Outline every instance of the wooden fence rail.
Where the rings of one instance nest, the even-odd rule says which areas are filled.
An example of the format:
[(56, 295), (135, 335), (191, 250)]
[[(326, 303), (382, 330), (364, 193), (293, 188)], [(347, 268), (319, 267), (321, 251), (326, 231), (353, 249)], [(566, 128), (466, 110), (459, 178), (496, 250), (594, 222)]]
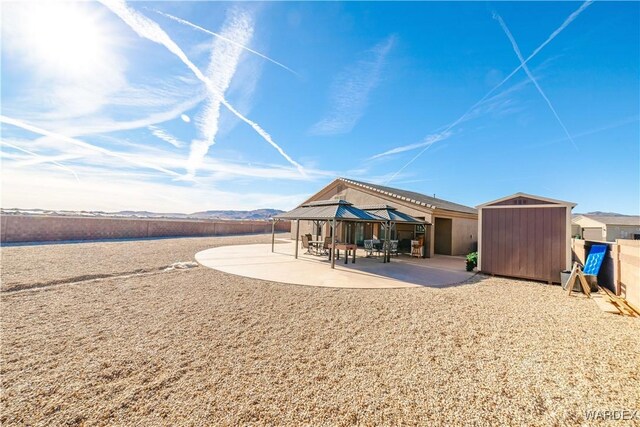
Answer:
[(573, 259), (584, 264), (586, 258), (593, 244), (602, 244), (607, 245), (607, 249), (601, 270), (598, 276), (598, 281), (600, 285), (606, 287), (617, 295), (624, 297), (630, 304), (637, 308), (640, 308), (640, 241), (636, 240), (618, 239), (614, 242), (603, 242), (578, 239), (572, 239)]

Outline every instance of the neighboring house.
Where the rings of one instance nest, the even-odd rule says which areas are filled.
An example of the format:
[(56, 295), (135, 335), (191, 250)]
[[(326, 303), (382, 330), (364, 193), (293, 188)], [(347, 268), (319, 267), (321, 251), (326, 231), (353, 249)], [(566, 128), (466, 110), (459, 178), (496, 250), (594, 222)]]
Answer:
[[(389, 205), (404, 213), (425, 221), (425, 226), (405, 225), (398, 224), (396, 233), (391, 237), (400, 240), (400, 247), (408, 247), (411, 241), (426, 237), (427, 257), (432, 254), (463, 255), (477, 249), (478, 217), (476, 209), (418, 193), (344, 178), (338, 178), (301, 204), (322, 200), (343, 199), (356, 206), (381, 205)], [(385, 238), (378, 224), (357, 223), (352, 225), (345, 225), (348, 229), (338, 229), (338, 235), (361, 245), (364, 239)], [(328, 235), (327, 225), (320, 229), (310, 221), (300, 221), (300, 234)], [(294, 238), (295, 229), (292, 225), (292, 237)]]
[(585, 240), (606, 241), (614, 241), (617, 239), (627, 239), (640, 240), (640, 216), (606, 216), (583, 214), (575, 217), (572, 221), (574, 226), (578, 226), (579, 235)]

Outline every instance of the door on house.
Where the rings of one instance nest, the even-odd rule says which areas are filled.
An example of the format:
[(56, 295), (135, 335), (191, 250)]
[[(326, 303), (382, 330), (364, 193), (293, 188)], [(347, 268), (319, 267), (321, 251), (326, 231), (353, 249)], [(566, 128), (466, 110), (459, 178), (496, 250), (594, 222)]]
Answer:
[(452, 219), (444, 218), (435, 218), (434, 227), (434, 250), (435, 254), (450, 255), (452, 254)]
[(360, 246), (363, 246), (365, 238), (364, 239), (365, 228), (365, 224), (363, 223), (356, 223), (355, 228), (355, 243)]

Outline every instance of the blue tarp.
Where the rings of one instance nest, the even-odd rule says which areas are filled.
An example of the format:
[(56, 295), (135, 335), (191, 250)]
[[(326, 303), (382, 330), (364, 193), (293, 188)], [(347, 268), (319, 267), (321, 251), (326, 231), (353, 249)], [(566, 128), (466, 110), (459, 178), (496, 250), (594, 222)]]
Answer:
[(583, 270), (583, 274), (593, 275), (597, 276), (601, 267), (607, 249), (607, 245), (593, 245), (586, 260)]

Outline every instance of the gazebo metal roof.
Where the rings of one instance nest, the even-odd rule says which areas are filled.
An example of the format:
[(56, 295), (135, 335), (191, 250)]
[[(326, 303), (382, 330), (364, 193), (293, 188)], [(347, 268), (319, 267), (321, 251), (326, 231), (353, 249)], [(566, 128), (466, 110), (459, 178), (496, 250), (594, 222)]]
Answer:
[(294, 220), (298, 219), (305, 220), (328, 220), (349, 221), (372, 222), (386, 222), (388, 220), (373, 213), (363, 210), (344, 200), (325, 200), (310, 203), (303, 205), (288, 212), (277, 215), (272, 218), (279, 219)]
[(386, 221), (398, 223), (417, 224), (424, 224), (426, 221), (419, 220), (405, 213), (398, 211), (395, 207), (383, 204), (377, 205), (360, 206), (360, 209), (369, 213), (373, 214), (386, 220)]

